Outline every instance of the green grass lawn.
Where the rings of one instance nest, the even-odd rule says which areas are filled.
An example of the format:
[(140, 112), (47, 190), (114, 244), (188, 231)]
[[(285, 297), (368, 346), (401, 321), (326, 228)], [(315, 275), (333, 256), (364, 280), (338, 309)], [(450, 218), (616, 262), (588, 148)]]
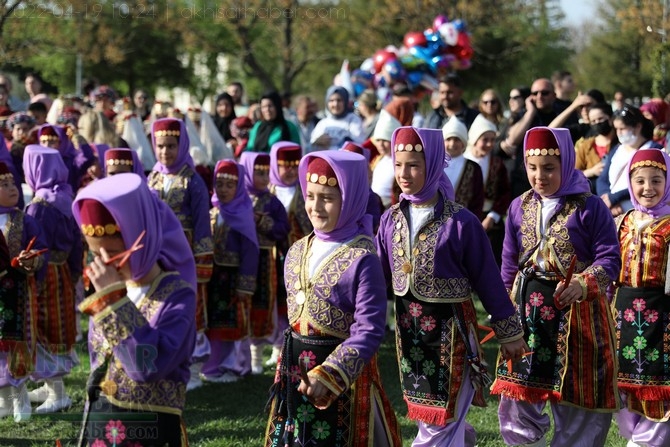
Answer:
[[(233, 384), (208, 384), (188, 394), (185, 417), (191, 447), (242, 447), (262, 445), (267, 416), (263, 410), (267, 399), (267, 391), (273, 380), (273, 371), (268, 367), (263, 375), (252, 376)], [(88, 359), (83, 344), (80, 348), (81, 364), (65, 381), (74, 404), (68, 412), (47, 416), (33, 416), (29, 422), (16, 425), (11, 418), (0, 419), (0, 447), (55, 446), (55, 440), (60, 439), (63, 447), (76, 445), (84, 401), (84, 387), (88, 371)], [(379, 354), (379, 364), (385, 388), (399, 418), (404, 444), (409, 447), (417, 431), (414, 423), (406, 418), (406, 408), (400, 392), (398, 371), (395, 355), (393, 334), (388, 334)], [(477, 431), (479, 447), (504, 447), (498, 431), (497, 407), (495, 397), (488, 397), (489, 405), (485, 408), (472, 407), (467, 418)], [(627, 444), (617, 433), (616, 425), (613, 421), (606, 446), (611, 447), (623, 447)], [(494, 364), (497, 346), (494, 341), (484, 345), (490, 366)]]

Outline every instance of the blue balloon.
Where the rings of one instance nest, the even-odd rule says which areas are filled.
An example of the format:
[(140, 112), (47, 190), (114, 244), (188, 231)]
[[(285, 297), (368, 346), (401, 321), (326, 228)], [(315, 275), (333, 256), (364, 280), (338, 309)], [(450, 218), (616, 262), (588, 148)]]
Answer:
[(407, 74), (406, 82), (407, 80), (408, 87), (412, 90), (419, 86), (424, 74), (420, 71), (412, 71)]
[(433, 60), (434, 55), (429, 48), (424, 48), (415, 46), (410, 48), (409, 51), (410, 54), (424, 61), (429, 70), (434, 74), (436, 74), (437, 70), (436, 64)]
[(460, 32), (464, 32), (466, 27), (466, 25), (464, 21), (460, 19), (456, 19), (452, 22), (456, 30)]
[(405, 76), (405, 72), (403, 67), (400, 61), (396, 59), (388, 61), (384, 64), (383, 69), (389, 76), (392, 81), (398, 81), (403, 80)]

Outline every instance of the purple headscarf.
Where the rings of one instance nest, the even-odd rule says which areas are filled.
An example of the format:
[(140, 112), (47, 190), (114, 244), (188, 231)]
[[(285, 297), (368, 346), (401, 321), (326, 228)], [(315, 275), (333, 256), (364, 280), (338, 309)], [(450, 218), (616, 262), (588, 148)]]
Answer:
[(269, 191), (267, 186), (263, 189), (257, 189), (254, 185), (254, 167), (256, 160), (259, 155), (267, 155), (266, 153), (250, 152), (243, 152), (240, 158), (240, 163), (245, 169), (245, 178), (244, 182), (246, 190), (249, 194), (255, 195)]
[[(126, 148), (110, 148), (109, 150), (125, 152), (130, 152), (133, 162), (132, 166), (133, 170), (132, 172), (138, 175), (146, 181), (146, 176), (144, 172), (144, 169), (138, 154), (135, 150), (130, 149)], [(104, 175), (107, 176), (107, 165), (104, 156), (100, 161)]]
[(288, 141), (280, 141), (272, 145), (270, 155), (270, 184), (278, 186), (285, 187), (295, 186), (298, 182), (298, 180), (292, 184), (285, 184), (281, 179), (278, 169), (278, 152), (282, 149), (288, 147), (300, 147), (296, 143)]
[(158, 152), (156, 149), (156, 142), (155, 131), (157, 124), (169, 121), (177, 121), (180, 125), (180, 134), (178, 138), (178, 154), (173, 166), (167, 167), (158, 161), (157, 161), (152, 170), (165, 174), (176, 174), (186, 165), (195, 170), (194, 162), (190, 154), (190, 142), (184, 122), (173, 118), (165, 118), (156, 120), (153, 124), (151, 133), (152, 141), (152, 145), (156, 157), (158, 160)]
[(321, 151), (308, 154), (302, 158), (299, 167), (299, 179), (304, 198), (306, 199), (308, 182), (306, 178), (309, 162), (314, 158), (320, 158), (326, 161), (335, 173), (342, 198), (342, 206), (336, 226), (332, 231), (325, 233), (315, 229), (314, 232), (319, 239), (328, 242), (346, 242), (358, 235), (362, 234), (372, 237), (372, 217), (366, 213), (369, 192), (368, 173), (368, 166), (363, 156), (352, 152), (344, 151)]
[(72, 187), (68, 184), (68, 170), (64, 163), (61, 154), (57, 150), (38, 145), (28, 145), (25, 149), (23, 160), (23, 168), (26, 182), (34, 192), (36, 197), (43, 199), (55, 207), (66, 216), (70, 216), (73, 197)]
[[(449, 160), (444, 149), (444, 143), (441, 129), (433, 129), (417, 128), (411, 127), (418, 135), (422, 142), (426, 168), (426, 176), (423, 188), (417, 193), (412, 195), (400, 194), (400, 198), (408, 200), (412, 203), (417, 204), (424, 203), (430, 201), (438, 191), (446, 198), (453, 201), (455, 197), (454, 189), (444, 170), (448, 165)], [(396, 136), (400, 130), (411, 126), (397, 128), (392, 134), (391, 143), (392, 157), (394, 165), (396, 157), (395, 146)]]
[[(653, 148), (637, 150), (627, 165), (628, 179), (628, 188), (630, 195), (630, 199), (633, 205), (634, 209), (649, 215), (655, 219), (668, 215), (670, 215), (670, 192), (670, 180), (668, 177), (667, 169), (670, 169), (670, 157), (665, 151)], [(655, 154), (657, 159), (662, 157), (662, 158), (666, 167), (665, 176), (666, 180), (664, 193), (660, 201), (653, 208), (647, 208), (641, 205), (634, 196), (633, 189), (631, 183), (631, 165), (646, 154), (640, 152), (642, 151), (657, 151)]]
[(72, 206), (72, 211), (77, 223), (81, 225), (80, 209), (82, 199), (92, 199), (98, 201), (106, 208), (119, 226), (126, 249), (130, 248), (142, 231), (147, 230), (141, 241), (144, 247), (130, 255), (129, 262), (132, 280), (136, 281), (147, 275), (157, 261), (166, 271), (176, 271), (196, 290), (195, 262), (192, 256), (184, 256), (191, 250), (178, 220), (166, 205), (161, 206), (162, 202), (153, 195), (144, 180), (132, 173), (123, 173), (94, 182), (80, 190)]
[[(245, 188), (245, 168), (240, 164), (231, 160), (219, 160), (216, 164), (213, 177), (214, 191), (211, 200), (212, 205), (218, 208), (221, 215), (226, 224), (246, 237), (258, 247), (258, 242), (253, 206), (250, 198)], [(224, 204), (220, 202), (216, 193), (216, 177), (218, 169), (222, 163), (236, 163), (238, 171), (238, 178), (235, 195), (231, 202)]]
[(59, 138), (59, 144), (58, 151), (63, 158), (74, 158), (76, 155), (76, 150), (73, 144), (70, 140), (68, 136), (65, 128), (61, 126), (48, 124), (44, 124), (38, 128), (38, 141), (46, 128), (51, 127), (55, 131)]
[(554, 136), (557, 142), (560, 153), (559, 157), (561, 166), (561, 183), (558, 190), (547, 198), (558, 198), (570, 195), (586, 193), (591, 191), (589, 183), (583, 173), (575, 168), (576, 159), (576, 155), (573, 143), (568, 129), (543, 127), (534, 127), (527, 131), (524, 138), (524, 167), (527, 163), (526, 146), (529, 133), (537, 129), (549, 130)]

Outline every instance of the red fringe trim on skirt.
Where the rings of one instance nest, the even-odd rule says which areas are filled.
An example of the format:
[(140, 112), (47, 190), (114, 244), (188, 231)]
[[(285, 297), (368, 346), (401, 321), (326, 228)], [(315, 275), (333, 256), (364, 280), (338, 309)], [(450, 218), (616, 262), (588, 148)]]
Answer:
[(666, 386), (638, 385), (634, 385), (622, 383), (619, 383), (619, 389), (628, 394), (635, 396), (635, 398), (641, 401), (666, 401), (670, 400), (670, 387)]
[(503, 395), (512, 399), (534, 403), (543, 402), (549, 400), (557, 402), (561, 400), (561, 394), (558, 392), (528, 387), (498, 380), (496, 380), (493, 385), (490, 393)]
[(448, 416), (446, 409), (422, 406), (406, 401), (408, 408), (407, 418), (414, 420), (419, 420), (428, 424), (441, 426), (445, 426), (447, 424)]

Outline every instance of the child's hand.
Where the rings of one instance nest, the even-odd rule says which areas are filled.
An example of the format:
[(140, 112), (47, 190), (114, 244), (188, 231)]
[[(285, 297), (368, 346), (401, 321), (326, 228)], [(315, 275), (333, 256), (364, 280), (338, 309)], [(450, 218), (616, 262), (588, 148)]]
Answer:
[(571, 305), (575, 302), (582, 299), (582, 288), (580, 282), (576, 278), (572, 278), (569, 285), (567, 287), (563, 281), (559, 282), (554, 293), (554, 297), (557, 307), (560, 309)]
[(309, 378), (310, 377), (303, 370), (301, 382), (297, 391), (306, 396), (311, 403), (319, 410), (325, 410), (332, 402), (330, 390), (317, 380)]
[(37, 257), (30, 256), (35, 250), (28, 251), (22, 250), (16, 259), (18, 266), (27, 272), (32, 272), (34, 269), (38, 261)]
[(94, 286), (96, 290), (101, 290), (106, 287), (119, 282), (123, 281), (115, 265), (111, 264), (107, 266), (106, 262), (110, 257), (104, 248), (100, 248), (100, 256), (96, 256), (93, 261), (88, 266), (86, 273), (91, 282)]
[(515, 362), (521, 359), (525, 353), (531, 351), (524, 339), (520, 339), (518, 340), (512, 341), (505, 343), (501, 343), (501, 356), (506, 360), (511, 360)]

